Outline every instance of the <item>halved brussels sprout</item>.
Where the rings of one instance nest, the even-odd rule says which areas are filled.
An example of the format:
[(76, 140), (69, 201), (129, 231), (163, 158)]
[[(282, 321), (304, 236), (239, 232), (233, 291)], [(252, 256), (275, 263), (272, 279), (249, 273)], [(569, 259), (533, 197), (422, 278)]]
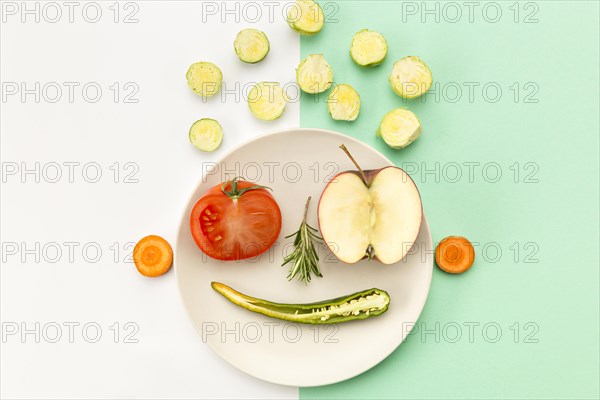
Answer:
[(324, 25), (325, 16), (323, 10), (319, 4), (312, 0), (296, 0), (295, 4), (289, 7), (287, 11), (287, 17), (286, 19), (290, 27), (297, 32), (303, 35), (313, 35), (321, 31)]
[(331, 116), (334, 120), (354, 121), (358, 116), (360, 109), (360, 96), (353, 87), (347, 84), (339, 84), (334, 87), (328, 98), (328, 109)]
[(284, 91), (278, 83), (274, 82), (260, 82), (251, 89), (248, 95), (248, 103), (250, 110), (254, 116), (262, 120), (274, 120), (278, 118), (284, 113), (287, 101), (287, 97)]
[(186, 74), (188, 85), (197, 95), (208, 97), (212, 96), (219, 92), (222, 81), (222, 72), (215, 64), (208, 62), (197, 62), (190, 66)]
[(296, 72), (297, 83), (304, 92), (314, 94), (326, 91), (333, 83), (333, 70), (327, 62), (322, 54), (311, 54), (299, 63)]
[(267, 36), (261, 31), (254, 29), (244, 29), (238, 33), (234, 42), (234, 48), (237, 55), (241, 61), (248, 63), (256, 63), (263, 60), (267, 55), (270, 49), (270, 45)]
[(350, 51), (351, 58), (357, 65), (365, 67), (376, 66), (383, 62), (386, 57), (388, 49), (387, 43), (383, 35), (377, 32), (364, 29), (355, 34), (352, 40)]
[(408, 110), (403, 108), (399, 108), (391, 111), (386, 114), (381, 121), (377, 136), (381, 136), (386, 144), (393, 148), (398, 149), (406, 147), (416, 140), (421, 135), (421, 124), (415, 114)]
[(197, 149), (207, 152), (215, 151), (220, 145), (223, 137), (222, 128), (218, 121), (208, 118), (197, 120), (191, 127), (189, 133), (189, 140)]
[(416, 56), (407, 56), (395, 62), (391, 73), (389, 79), (392, 88), (396, 94), (404, 98), (409, 99), (416, 98), (426, 93), (432, 85), (432, 74), (426, 63)]

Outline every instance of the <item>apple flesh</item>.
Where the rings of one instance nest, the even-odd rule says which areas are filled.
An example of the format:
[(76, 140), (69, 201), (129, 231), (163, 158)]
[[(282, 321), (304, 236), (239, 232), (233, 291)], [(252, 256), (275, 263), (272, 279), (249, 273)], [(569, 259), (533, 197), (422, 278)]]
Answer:
[(355, 263), (366, 257), (375, 259), (384, 264), (393, 264), (403, 259), (414, 243), (419, 232), (422, 219), (422, 206), (419, 191), (410, 176), (400, 168), (391, 166), (376, 170), (345, 171), (335, 176), (325, 188), (319, 201), (318, 214), (319, 227), (324, 241), (337, 258), (346, 263)]

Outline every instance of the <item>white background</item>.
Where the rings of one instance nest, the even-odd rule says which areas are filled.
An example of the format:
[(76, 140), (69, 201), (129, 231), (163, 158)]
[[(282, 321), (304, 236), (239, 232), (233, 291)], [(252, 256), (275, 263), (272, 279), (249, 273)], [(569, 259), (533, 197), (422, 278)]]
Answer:
[[(149, 234), (159, 234), (175, 245), (175, 234), (187, 198), (201, 177), (201, 163), (215, 160), (231, 148), (264, 132), (299, 125), (299, 104), (289, 104), (283, 118), (270, 124), (253, 119), (238, 91), (204, 101), (186, 87), (185, 72), (190, 64), (199, 60), (212, 61), (222, 68), (226, 89), (260, 80), (292, 82), (300, 53), (298, 36), (284, 23), (279, 6), (271, 23), (265, 11), (257, 24), (244, 23), (242, 13), (225, 15), (226, 23), (222, 23), (220, 10), (204, 23), (201, 2), (136, 2), (137, 23), (122, 23), (125, 16), (136, 10), (121, 3), (118, 23), (114, 22), (113, 2), (99, 2), (103, 13), (98, 23), (87, 22), (82, 15), (83, 1), (74, 9), (73, 22), (69, 22), (68, 8), (61, 5), (62, 18), (54, 24), (46, 20), (40, 7), (40, 22), (35, 22), (36, 14), (22, 15), (22, 2), (11, 3), (18, 8), (16, 16), (8, 12), (4, 1), (0, 45), (2, 93), (1, 114), (1, 157), (3, 172), (1, 203), (2, 266), (1, 271), (1, 314), (2, 326), (0, 394), (3, 398), (194, 398), (297, 398), (298, 389), (268, 384), (240, 373), (216, 356), (195, 332), (181, 304), (173, 271), (158, 279), (143, 278), (126, 259), (132, 250), (127, 244)], [(247, 26), (264, 30), (271, 42), (271, 51), (266, 60), (254, 66), (241, 63), (234, 54), (233, 41), (237, 32)], [(202, 153), (191, 146), (186, 135), (190, 125), (201, 117), (214, 117), (222, 123), (225, 137), (221, 148), (213, 154)], [(56, 93), (49, 85), (37, 103), (34, 95), (9, 95), (5, 90), (13, 82), (31, 89), (54, 81), (63, 88), (61, 100), (51, 103)], [(82, 86), (95, 81), (102, 89), (101, 99), (94, 104), (83, 99)], [(97, 343), (89, 343), (81, 330), (85, 323), (96, 323), (103, 331)], [(97, 183), (86, 182), (95, 178), (96, 167), (83, 172), (81, 167), (94, 161), (103, 175)], [(129, 81), (140, 87), (133, 97), (138, 103), (124, 103), (122, 96), (132, 91)], [(77, 82), (72, 104), (64, 82)], [(22, 167), (33, 168), (39, 163), (39, 183), (34, 173), (22, 175)], [(108, 88), (118, 81), (121, 97), (115, 103), (114, 90)], [(140, 327), (133, 337), (138, 343), (125, 343), (125, 335)], [(67, 162), (78, 162), (70, 183)], [(62, 178), (53, 184), (57, 169), (51, 163), (61, 165)], [(54, 343), (56, 323), (62, 327), (62, 336)], [(39, 332), (22, 335), (22, 327), (34, 330), (39, 322)], [(65, 242), (75, 242), (72, 260)], [(68, 322), (76, 323), (70, 344)], [(41, 249), (28, 255), (22, 250), (35, 248), (37, 241)], [(56, 246), (47, 243), (56, 243), (63, 253), (56, 263)], [(88, 329), (87, 339), (97, 336), (94, 327)], [(93, 262), (97, 247), (103, 251), (97, 262)], [(47, 9), (49, 19), (55, 18), (55, 10)], [(20, 169), (13, 175), (7, 174), (15, 165)], [(116, 321), (120, 332), (115, 344)], [(88, 254), (81, 251), (88, 242)], [(27, 2), (32, 10), (37, 2)], [(9, 334), (16, 325), (20, 331)]]

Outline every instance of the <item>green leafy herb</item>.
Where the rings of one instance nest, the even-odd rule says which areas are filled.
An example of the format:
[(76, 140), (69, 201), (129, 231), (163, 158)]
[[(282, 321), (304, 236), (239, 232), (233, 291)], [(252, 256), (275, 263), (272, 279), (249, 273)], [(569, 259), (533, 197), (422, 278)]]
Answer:
[(282, 266), (291, 263), (288, 279), (290, 281), (296, 277), (300, 281), (304, 281), (306, 285), (310, 282), (312, 273), (319, 277), (322, 277), (319, 267), (319, 259), (315, 247), (315, 243), (321, 243), (323, 239), (318, 235), (318, 230), (308, 225), (306, 221), (308, 209), (311, 198), (310, 196), (306, 201), (303, 220), (298, 230), (285, 238), (295, 237), (294, 244), (295, 248), (294, 251), (284, 258)]

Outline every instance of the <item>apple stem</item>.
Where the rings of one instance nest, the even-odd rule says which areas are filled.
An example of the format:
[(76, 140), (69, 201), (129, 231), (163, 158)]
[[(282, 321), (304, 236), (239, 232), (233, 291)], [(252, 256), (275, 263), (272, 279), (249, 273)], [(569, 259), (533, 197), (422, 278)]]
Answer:
[(357, 169), (360, 174), (365, 185), (367, 185), (367, 180), (363, 170), (362, 169), (354, 158), (344, 144), (340, 145), (339, 148), (343, 150), (350, 159)]
[(304, 213), (303, 222), (306, 222), (308, 209), (309, 208), (309, 204), (311, 199), (311, 196), (309, 196), (306, 202), (305, 209)]

